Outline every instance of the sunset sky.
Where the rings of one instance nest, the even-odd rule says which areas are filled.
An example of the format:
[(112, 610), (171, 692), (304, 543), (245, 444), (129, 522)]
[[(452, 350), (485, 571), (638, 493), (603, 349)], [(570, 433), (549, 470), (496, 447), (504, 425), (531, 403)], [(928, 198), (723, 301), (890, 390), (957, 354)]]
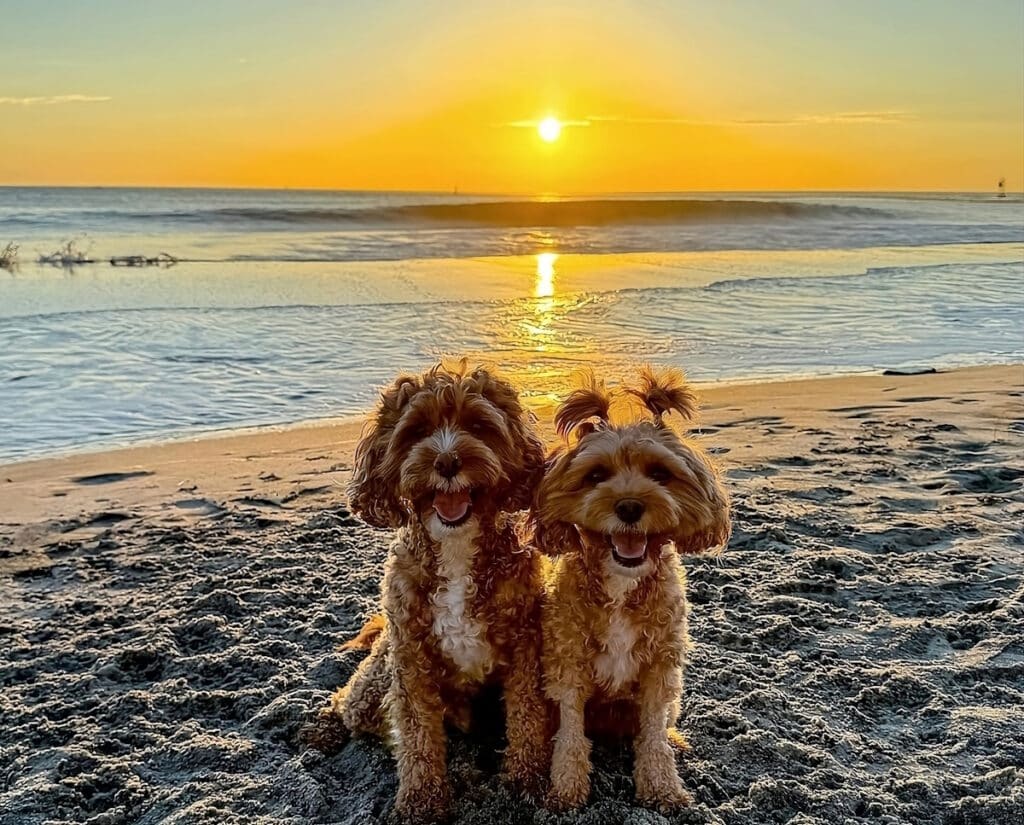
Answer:
[[(1024, 4), (1020, 0), (841, 2), (825, 0), (729, 0), (713, 2), (585, 0), (493, 2), (280, 2), (276, 0), (206, 0), (200, 3), (126, 0), (3, 0), (4, 46), (0, 53), (0, 184), (249, 186), (569, 193), (676, 190), (992, 190), (1001, 175), (1014, 192), (1024, 187)], [(565, 124), (557, 141), (541, 141), (534, 124), (551, 115)]]

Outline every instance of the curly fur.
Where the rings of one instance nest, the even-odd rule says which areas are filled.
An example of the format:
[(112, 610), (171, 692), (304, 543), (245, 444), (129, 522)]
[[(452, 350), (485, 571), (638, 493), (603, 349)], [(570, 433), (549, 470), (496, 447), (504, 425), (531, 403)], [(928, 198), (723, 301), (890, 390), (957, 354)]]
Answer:
[[(538, 547), (555, 557), (542, 610), (544, 692), (557, 707), (558, 725), (552, 758), (550, 800), (554, 808), (574, 808), (586, 802), (590, 789), (590, 734), (604, 731), (632, 738), (635, 755), (634, 777), (638, 801), (668, 811), (689, 801), (675, 767), (673, 749), (685, 748), (685, 740), (674, 728), (679, 711), (683, 664), (689, 647), (685, 579), (678, 553), (699, 553), (728, 541), (730, 530), (728, 496), (707, 456), (661, 421), (670, 409), (692, 418), (696, 399), (679, 374), (643, 371), (638, 386), (625, 389), (642, 401), (653, 419), (598, 427), (552, 454), (531, 515)], [(581, 403), (571, 395), (572, 405), (565, 421), (576, 419)]]
[[(348, 684), (337, 692), (314, 724), (310, 742), (333, 745), (340, 741), (339, 728), (356, 733), (375, 733), (393, 737), (399, 773), (396, 811), (408, 821), (442, 819), (449, 802), (444, 722), (468, 726), (470, 699), (483, 684), (497, 682), (503, 686), (509, 739), (503, 771), (516, 786), (535, 791), (546, 769), (547, 715), (540, 679), (540, 640), (541, 556), (520, 544), (510, 513), (527, 508), (543, 472), (543, 449), (511, 385), (482, 368), (470, 370), (464, 361), (454, 365), (439, 364), (421, 376), (401, 375), (383, 396), (358, 445), (350, 493), (351, 509), (371, 525), (399, 527), (387, 561), (382, 591), (385, 620), (380, 627), (372, 619), (353, 642), (373, 647)], [(453, 491), (471, 496), (469, 514), (458, 524), (443, 521), (437, 501)]]
[(574, 432), (579, 436), (593, 431), (599, 426), (606, 425), (609, 421), (612, 398), (605, 386), (591, 371), (580, 373), (581, 386), (571, 392), (557, 409), (554, 422), (557, 433), (566, 439)]
[(686, 382), (684, 374), (677, 369), (668, 369), (656, 370), (650, 367), (645, 367), (640, 370), (638, 378), (639, 386), (624, 388), (627, 394), (636, 398), (649, 410), (656, 420), (660, 420), (668, 413), (674, 411), (689, 421), (696, 415), (697, 403), (696, 395)]

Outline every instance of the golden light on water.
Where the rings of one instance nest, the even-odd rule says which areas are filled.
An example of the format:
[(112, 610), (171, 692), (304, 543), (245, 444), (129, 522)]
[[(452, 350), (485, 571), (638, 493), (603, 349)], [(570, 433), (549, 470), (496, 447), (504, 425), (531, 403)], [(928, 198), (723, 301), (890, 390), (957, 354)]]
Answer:
[(537, 300), (533, 303), (531, 317), (523, 317), (522, 326), (528, 332), (529, 349), (537, 351), (545, 351), (549, 348), (551, 335), (550, 326), (553, 320), (557, 301), (555, 297), (555, 285), (557, 253), (543, 252), (536, 255), (536, 279), (534, 289), (534, 296)]
[[(572, 375), (580, 368), (594, 362), (598, 357), (610, 363), (611, 353), (599, 353), (602, 338), (598, 335), (579, 335), (579, 326), (573, 319), (574, 314), (587, 308), (593, 302), (591, 297), (566, 291), (567, 286), (572, 290), (572, 282), (558, 284), (560, 255), (554, 251), (535, 252), (529, 269), (519, 270), (521, 277), (533, 276), (532, 290), (517, 299), (502, 303), (501, 309), (487, 326), (493, 341), (491, 350), (502, 353), (505, 375), (517, 384), (527, 402), (539, 406), (552, 406), (572, 388)], [(541, 249), (547, 244), (542, 236), (536, 241)], [(562, 277), (573, 274), (562, 271)]]
[(548, 298), (554, 296), (555, 263), (559, 257), (557, 253), (545, 252), (537, 254), (536, 277), (534, 296), (538, 298)]

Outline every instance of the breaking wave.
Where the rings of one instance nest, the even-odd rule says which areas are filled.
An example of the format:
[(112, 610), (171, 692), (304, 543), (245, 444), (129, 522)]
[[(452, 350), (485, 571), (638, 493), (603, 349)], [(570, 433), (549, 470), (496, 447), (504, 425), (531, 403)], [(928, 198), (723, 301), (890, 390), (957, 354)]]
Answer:
[(399, 225), (510, 227), (547, 226), (552, 227), (747, 221), (791, 219), (859, 217), (879, 217), (880, 210), (860, 207), (750, 200), (643, 200), (602, 199), (598, 200), (509, 201), (413, 204), (356, 209), (346, 208), (228, 208), (195, 214), (194, 219), (287, 224), (330, 224), (378, 227)]
[(111, 210), (78, 213), (78, 218), (168, 223), (266, 227), (275, 226), (352, 229), (414, 227), (439, 228), (494, 227), (549, 227), (688, 224), (802, 220), (877, 219), (887, 216), (883, 210), (861, 206), (782, 201), (675, 199), (608, 199), (577, 200), (512, 200), (465, 202), (436, 202), (390, 205), (285, 206), (274, 204), (246, 205), (152, 212)]

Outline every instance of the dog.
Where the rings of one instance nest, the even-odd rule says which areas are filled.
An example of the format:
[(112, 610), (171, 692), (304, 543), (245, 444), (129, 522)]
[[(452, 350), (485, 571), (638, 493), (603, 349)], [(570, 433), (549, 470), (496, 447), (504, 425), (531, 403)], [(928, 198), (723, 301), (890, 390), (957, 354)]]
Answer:
[(508, 743), (502, 773), (523, 791), (537, 793), (545, 778), (549, 731), (540, 673), (540, 601), (542, 594), (542, 556), (520, 542), (512, 514), (527, 509), (544, 469), (544, 449), (513, 387), (485, 368), (468, 369), (465, 363), (439, 364), (420, 376), (401, 375), (384, 394), (356, 449), (349, 498), (352, 511), (372, 526), (397, 528), (382, 584), (383, 616), (371, 619), (351, 645), (372, 648), (346, 686), (337, 691), (306, 737), (311, 744), (331, 749), (350, 732), (390, 735), (395, 745), (399, 783), (395, 808), (406, 821), (435, 821), (444, 818), (451, 799), (446, 766), (446, 721), (466, 730), (473, 696), (483, 684), (498, 682), (503, 689)]
[(590, 733), (615, 734), (633, 739), (635, 791), (638, 802), (667, 812), (689, 803), (676, 768), (673, 748), (689, 747), (674, 725), (679, 714), (683, 664), (689, 647), (685, 577), (678, 554), (696, 554), (727, 543), (730, 535), (729, 499), (716, 471), (702, 451), (676, 433), (664, 419), (673, 411), (691, 420), (697, 401), (680, 372), (641, 370), (638, 388), (625, 389), (625, 397), (641, 403), (627, 424), (614, 424), (611, 419), (613, 396), (591, 374), (586, 386), (572, 392), (556, 410), (555, 425), (566, 444), (552, 453), (531, 514), (537, 547), (553, 558), (542, 614), (544, 691), (556, 708), (557, 724), (551, 764), (549, 806), (568, 810), (586, 803), (590, 790)]

